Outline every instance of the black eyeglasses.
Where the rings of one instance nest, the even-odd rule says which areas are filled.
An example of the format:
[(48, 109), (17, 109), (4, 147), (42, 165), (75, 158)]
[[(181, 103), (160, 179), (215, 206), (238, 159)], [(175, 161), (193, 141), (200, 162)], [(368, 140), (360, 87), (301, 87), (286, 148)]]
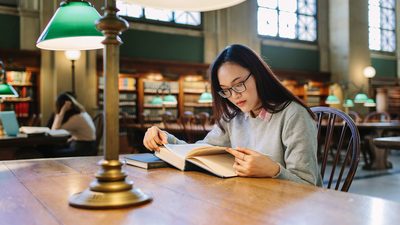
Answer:
[(219, 91), (218, 92), (219, 95), (224, 98), (228, 98), (232, 96), (232, 90), (236, 92), (237, 93), (241, 93), (247, 90), (246, 89), (245, 83), (249, 78), (252, 74), (250, 73), (245, 80), (236, 84), (229, 88), (225, 89), (223, 89)]

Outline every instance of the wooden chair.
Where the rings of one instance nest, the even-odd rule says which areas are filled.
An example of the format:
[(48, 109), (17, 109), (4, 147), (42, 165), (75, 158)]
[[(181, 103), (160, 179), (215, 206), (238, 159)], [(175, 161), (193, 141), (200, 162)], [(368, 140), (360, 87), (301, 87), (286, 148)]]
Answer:
[(354, 111), (349, 111), (348, 114), (353, 120), (355, 123), (361, 123), (363, 120), (359, 113), (358, 113)]
[[(360, 153), (360, 138), (358, 130), (352, 119), (346, 114), (340, 110), (328, 107), (312, 107), (311, 109), (315, 114), (317, 118), (319, 155), (318, 156), (321, 166), (321, 175), (327, 188), (332, 188), (346, 192), (347, 192), (352, 182), (358, 166)], [(329, 175), (328, 179), (324, 181), (325, 174)]]
[(99, 151), (99, 148), (103, 134), (103, 117), (104, 117), (102, 112), (101, 112), (94, 116), (93, 118), (93, 122), (95, 126), (96, 130), (96, 138), (95, 143), (97, 151), (97, 155)]
[(375, 112), (370, 112), (370, 113), (366, 115), (363, 122), (390, 122), (391, 120), (390, 114), (386, 112), (381, 112), (373, 111)]

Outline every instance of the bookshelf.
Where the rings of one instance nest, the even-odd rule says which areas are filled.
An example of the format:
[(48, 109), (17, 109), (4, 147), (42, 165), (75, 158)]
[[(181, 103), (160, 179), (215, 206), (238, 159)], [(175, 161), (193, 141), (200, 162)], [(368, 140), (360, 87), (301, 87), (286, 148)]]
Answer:
[[(143, 89), (143, 98), (141, 102), (143, 102), (143, 110), (140, 111), (141, 115), (143, 116), (144, 122), (158, 122), (162, 120), (161, 115), (168, 111), (172, 114), (172, 118), (177, 119), (180, 115), (178, 110), (179, 106), (179, 82), (177, 81), (165, 79), (159, 80), (152, 80), (147, 77), (149, 76), (144, 76), (143, 79), (140, 79)], [(164, 98), (168, 95), (173, 95), (177, 100), (176, 104), (164, 104), (166, 103), (156, 104), (154, 102), (154, 98), (159, 97)]]
[[(127, 119), (132, 120), (137, 120), (137, 75), (133, 74), (128, 74), (120, 73), (118, 81), (119, 91), (119, 110), (121, 114), (124, 113), (127, 117)], [(104, 78), (101, 74), (98, 77), (98, 104), (99, 108), (103, 109), (104, 83)]]
[(208, 112), (206, 113), (212, 114), (212, 103), (200, 103), (199, 100), (201, 94), (207, 90), (209, 93), (211, 90), (211, 86), (209, 82), (205, 80), (203, 76), (199, 75), (189, 75), (180, 77), (181, 95), (182, 103), (181, 112), (190, 111), (196, 114), (203, 112)]
[(18, 119), (21, 124), (26, 124), (30, 117), (39, 115), (38, 91), (39, 69), (32, 67), (27, 67), (25, 68), (20, 68), (16, 69), (12, 68), (8, 68), (6, 72), (6, 79), (8, 84), (12, 85), (19, 95), (19, 97), (6, 97), (1, 100), (0, 107), (1, 111), (15, 111), (16, 115)]
[(283, 80), (282, 82), (285, 87), (290, 90), (293, 94), (297, 96), (306, 103), (309, 107), (316, 106), (326, 106), (325, 101), (325, 100), (329, 94), (329, 89), (328, 85), (323, 82), (313, 81), (308, 81), (308, 82), (304, 84), (300, 84), (295, 80)]

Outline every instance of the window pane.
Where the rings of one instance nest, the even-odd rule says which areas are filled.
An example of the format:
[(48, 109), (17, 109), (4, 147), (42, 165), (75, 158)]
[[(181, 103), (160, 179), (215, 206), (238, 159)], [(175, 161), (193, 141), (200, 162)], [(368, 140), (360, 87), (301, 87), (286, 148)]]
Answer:
[(277, 12), (278, 11), (274, 10), (263, 8), (259, 8), (258, 11), (258, 34), (262, 35), (277, 36), (278, 31), (278, 27)]
[(395, 7), (395, 0), (381, 0), (381, 6), (385, 8), (390, 8), (394, 9)]
[(175, 22), (181, 24), (195, 25), (199, 25), (200, 23), (200, 13), (198, 12), (194, 12), (178, 11), (174, 11), (175, 13)]
[(163, 21), (170, 22), (168, 21), (172, 21), (172, 11), (168, 10), (163, 10), (151, 8), (145, 8), (145, 17), (148, 19)]
[(142, 7), (138, 5), (130, 4), (131, 5), (127, 5), (127, 14), (125, 15), (136, 18), (139, 18), (143, 17), (143, 7)]
[(368, 22), (370, 27), (372, 27), (379, 28), (381, 23), (380, 22), (380, 8), (378, 6), (374, 6), (370, 5), (369, 7), (368, 18)]
[(383, 51), (394, 52), (396, 48), (395, 45), (395, 32), (393, 31), (386, 30), (382, 30), (382, 49)]
[(298, 18), (299, 34), (298, 33), (299, 37), (297, 37), (301, 40), (310, 41), (315, 41), (317, 37), (316, 28), (316, 20), (314, 17), (310, 16), (301, 16), (301, 14)]
[(382, 29), (395, 30), (395, 14), (393, 10), (389, 9), (382, 8), (381, 21), (381, 27)]
[(316, 15), (316, 0), (299, 0), (298, 3), (298, 13), (308, 15)]
[(380, 0), (369, 0), (368, 3), (370, 5), (377, 6), (381, 5), (379, 4)]
[(267, 7), (272, 9), (276, 9), (277, 7), (277, 0), (258, 0), (258, 5), (263, 7)]
[(370, 27), (369, 30), (369, 48), (373, 50), (380, 50), (381, 42), (380, 33), (380, 29), (378, 28), (374, 28)]
[(297, 6), (297, 0), (279, 0), (278, 6), (279, 4), (279, 10), (290, 12), (296, 12)]
[(296, 37), (296, 19), (297, 21), (296, 15), (295, 13), (281, 12), (279, 14), (279, 36), (281, 37), (293, 39)]

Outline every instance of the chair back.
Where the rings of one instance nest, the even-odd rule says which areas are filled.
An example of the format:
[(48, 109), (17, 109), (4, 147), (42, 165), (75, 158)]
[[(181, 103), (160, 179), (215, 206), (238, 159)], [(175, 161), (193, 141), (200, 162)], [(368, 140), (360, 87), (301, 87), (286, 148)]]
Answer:
[(353, 121), (357, 123), (361, 123), (363, 120), (359, 113), (358, 113), (354, 111), (349, 111), (348, 114), (353, 120)]
[(357, 169), (360, 153), (360, 138), (358, 130), (354, 122), (347, 114), (337, 109), (328, 107), (324, 107), (312, 107), (311, 109), (315, 114), (317, 118), (318, 136), (318, 160), (321, 166), (320, 171), (325, 187), (331, 189), (339, 190), (347, 192), (352, 182)]
[(99, 150), (99, 146), (103, 135), (103, 117), (104, 117), (102, 112), (99, 113), (93, 117), (93, 122), (95, 126), (96, 130), (96, 140), (95, 140), (97, 152)]
[(381, 112), (373, 111), (375, 112), (371, 112), (365, 116), (364, 121), (365, 122), (390, 122), (391, 118), (390, 114), (386, 112)]

